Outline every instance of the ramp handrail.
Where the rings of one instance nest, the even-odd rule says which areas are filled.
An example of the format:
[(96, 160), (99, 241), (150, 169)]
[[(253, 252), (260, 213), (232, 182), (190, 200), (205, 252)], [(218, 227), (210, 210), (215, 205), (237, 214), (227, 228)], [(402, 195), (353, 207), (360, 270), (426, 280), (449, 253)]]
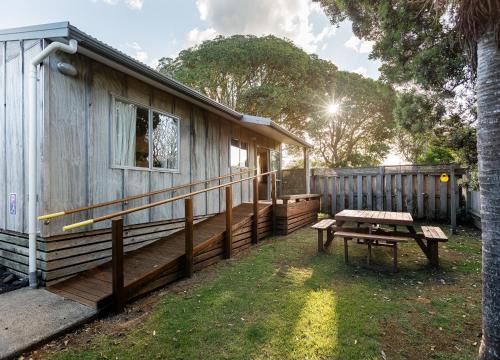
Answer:
[(72, 214), (88, 210), (111, 205), (119, 203), (126, 202), (145, 197), (159, 194), (184, 188), (198, 185), (226, 178), (245, 174), (247, 173), (256, 171), (255, 167), (236, 173), (234, 173), (195, 182), (173, 186), (168, 188), (161, 189), (149, 192), (131, 196), (109, 201), (98, 203), (95, 204), (54, 213), (38, 216), (37, 220), (47, 220)]
[(194, 196), (202, 193), (210, 191), (215, 190), (235, 184), (241, 182), (253, 179), (262, 176), (268, 175), (277, 172), (277, 170), (267, 172), (255, 175), (242, 179), (236, 180), (223, 184), (200, 190), (177, 196), (167, 199), (158, 201), (133, 208), (128, 209), (109, 214), (64, 226), (62, 231), (66, 231), (100, 222), (118, 217), (139, 211), (145, 210), (151, 208)]

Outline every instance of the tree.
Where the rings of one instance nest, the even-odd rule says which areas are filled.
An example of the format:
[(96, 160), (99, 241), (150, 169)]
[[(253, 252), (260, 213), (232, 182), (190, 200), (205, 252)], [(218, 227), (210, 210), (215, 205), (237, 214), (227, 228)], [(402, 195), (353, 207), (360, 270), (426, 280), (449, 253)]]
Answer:
[(389, 151), (393, 133), (394, 125), (392, 113), (394, 102), (394, 92), (389, 86), (383, 85), (380, 82), (365, 78), (360, 75), (344, 72), (338, 72), (335, 82), (331, 83), (322, 103), (328, 103), (332, 97), (337, 102), (338, 111), (333, 114), (324, 110), (313, 115), (313, 121), (310, 121), (308, 133), (315, 144), (314, 152), (321, 161), (321, 165), (328, 167), (367, 166), (379, 164), (385, 157)]
[[(456, 26), (447, 20), (450, 16), (447, 8), (435, 8), (432, 1), (352, 0), (314, 0), (321, 3), (333, 22), (338, 23), (347, 18), (353, 20), (353, 32), (361, 38), (375, 43), (370, 57), (382, 60), (381, 72), (382, 80), (392, 84), (401, 93), (409, 95), (403, 103), (397, 102), (396, 107), (408, 105), (409, 97), (415, 97), (416, 104), (424, 102), (429, 105), (419, 109), (419, 116), (414, 118), (413, 113), (402, 111), (396, 118), (397, 122), (403, 122), (398, 128), (397, 145), (407, 160), (413, 162), (433, 145), (436, 134), (444, 121), (451, 117), (460, 120), (462, 126), (449, 128), (450, 136), (455, 130), (464, 134), (463, 129), (471, 129), (476, 120), (476, 112), (474, 106), (474, 68), (466, 61)], [(420, 128), (419, 133), (405, 127), (403, 123), (410, 123)], [(453, 147), (452, 152), (459, 152), (461, 147)], [(472, 138), (469, 144), (475, 144), (476, 139)], [(439, 116), (435, 118), (437, 109)], [(430, 125), (428, 119), (434, 121)]]
[[(392, 138), (394, 93), (390, 87), (357, 74), (338, 71), (336, 66), (331, 62), (306, 53), (289, 41), (270, 36), (261, 37), (237, 35), (229, 37), (219, 37), (182, 51), (176, 59), (162, 58), (158, 70), (198, 90), (208, 96), (241, 112), (270, 118), (297, 134), (307, 135), (318, 145), (313, 153), (314, 160), (324, 166), (370, 165), (379, 163), (389, 151), (389, 142)], [(340, 101), (342, 110), (333, 120), (326, 110), (327, 105), (336, 99)], [(288, 148), (288, 154), (298, 153), (298, 149)]]
[[(348, 16), (353, 22), (353, 29), (362, 37), (376, 39), (375, 51), (387, 56), (386, 65), (391, 66), (391, 59), (400, 57), (403, 64), (410, 64), (414, 69), (419, 63), (421, 71), (410, 76), (411, 80), (432, 84), (435, 77), (428, 74), (453, 74), (453, 70), (463, 69), (473, 75), (461, 77), (475, 82), (477, 93), (477, 141), (481, 200), (483, 303), (483, 329), (479, 355), (480, 360), (500, 359), (500, 99), (500, 0), (461, 0), (413, 2), (401, 0), (362, 0), (358, 1), (338, 0), (320, 0), (330, 14), (333, 22)], [(428, 43), (421, 39), (429, 39), (429, 34), (433, 35), (433, 39), (439, 38), (439, 34), (446, 35), (447, 43), (460, 47), (460, 51), (447, 52), (445, 47), (443, 53), (436, 51), (437, 65), (427, 51), (442, 48), (439, 44), (431, 42), (431, 47), (421, 46)], [(405, 20), (412, 25), (404, 32), (393, 31), (390, 27), (394, 21), (387, 17), (388, 12), (394, 16), (396, 21)], [(405, 14), (400, 12), (409, 6), (418, 6)], [(459, 52), (468, 54), (463, 61), (459, 61)], [(394, 43), (394, 50), (381, 45)], [(446, 83), (435, 83), (446, 91)], [(435, 19), (434, 26), (427, 21), (432, 17)], [(426, 74), (423, 81), (419, 74)], [(449, 80), (461, 78), (453, 76)], [(379, 26), (366, 26), (371, 23)], [(445, 68), (450, 65), (450, 72)]]
[[(213, 40), (208, 40), (197, 46), (181, 51), (176, 59), (162, 58), (157, 69), (198, 90), (209, 97), (238, 111), (271, 118), (291, 130), (299, 133), (304, 131), (305, 120), (311, 111), (310, 99), (313, 91), (309, 86), (308, 82), (314, 70), (313, 63), (320, 62), (318, 58), (312, 57), (289, 41), (272, 36), (257, 37), (248, 35), (236, 35), (229, 37), (218, 37)], [(333, 75), (338, 69), (331, 63), (330, 70)]]

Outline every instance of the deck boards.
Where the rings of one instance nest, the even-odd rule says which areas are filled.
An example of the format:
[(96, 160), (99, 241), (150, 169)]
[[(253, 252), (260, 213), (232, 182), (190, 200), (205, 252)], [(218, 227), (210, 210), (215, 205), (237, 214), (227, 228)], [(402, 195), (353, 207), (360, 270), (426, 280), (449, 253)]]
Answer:
[[(124, 257), (124, 268), (125, 290), (136, 290), (133, 284), (148, 274), (153, 277), (152, 283), (162, 278), (174, 280), (182, 275), (182, 267), (185, 243), (184, 229), (139, 249), (126, 253)], [(48, 290), (65, 297), (95, 308), (100, 308), (109, 304), (111, 300), (111, 283), (112, 275), (110, 261), (95, 268), (86, 271), (74, 277), (49, 287)], [(194, 254), (205, 254), (210, 250), (211, 246), (222, 240), (225, 229), (225, 214), (221, 213), (194, 225)], [(252, 217), (252, 204), (245, 203), (233, 208), (233, 232), (241, 235), (241, 230), (250, 225)], [(260, 237), (266, 236), (269, 232), (270, 222), (263, 216), (270, 212), (271, 204), (259, 204), (259, 218), (261, 222), (259, 227)], [(215, 250), (213, 258), (207, 255), (198, 260), (198, 269), (202, 263), (212, 263), (220, 256)], [(234, 244), (237, 248), (247, 245), (243, 244)]]

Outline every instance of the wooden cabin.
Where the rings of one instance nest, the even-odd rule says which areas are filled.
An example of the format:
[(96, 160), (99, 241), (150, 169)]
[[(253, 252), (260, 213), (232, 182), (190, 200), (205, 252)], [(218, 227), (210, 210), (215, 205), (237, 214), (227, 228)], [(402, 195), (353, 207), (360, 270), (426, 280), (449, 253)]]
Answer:
[[(0, 264), (21, 275), (28, 275), (28, 182), (31, 175), (36, 177), (36, 215), (48, 214), (179, 185), (223, 176), (234, 173), (238, 175), (161, 194), (37, 222), (37, 275), (43, 284), (50, 285), (108, 261), (111, 255), (110, 221), (103, 222), (68, 232), (61, 231), (65, 225), (199, 189), (246, 177), (240, 172), (255, 168), (260, 173), (281, 169), (281, 144), (293, 144), (304, 148), (306, 164), (309, 144), (268, 119), (241, 114), (162, 74), (79, 30), (67, 22), (0, 30), (0, 100), (3, 105), (0, 111), (0, 204)], [(184, 202), (178, 201), (125, 216), (125, 250), (130, 251), (142, 247), (184, 227)], [(29, 72), (31, 60), (53, 42), (67, 43), (71, 40), (77, 40), (77, 53), (52, 52), (38, 67), (36, 89), (36, 172), (32, 175), (28, 164), (29, 120)], [(193, 196), (195, 222), (225, 211), (223, 188)], [(248, 180), (233, 185), (233, 206), (253, 200), (252, 183)], [(261, 176), (259, 180), (259, 196), (262, 201), (270, 198), (270, 176)], [(309, 177), (306, 169), (306, 185)]]

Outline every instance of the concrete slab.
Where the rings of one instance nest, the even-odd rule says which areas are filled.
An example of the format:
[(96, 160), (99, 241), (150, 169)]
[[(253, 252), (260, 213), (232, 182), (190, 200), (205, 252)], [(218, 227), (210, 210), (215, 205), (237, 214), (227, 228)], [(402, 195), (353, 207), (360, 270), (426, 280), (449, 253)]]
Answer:
[(96, 310), (49, 292), (44, 289), (37, 289), (24, 288), (6, 293), (0, 295), (0, 359), (11, 358), (37, 345), (90, 320), (97, 314)]

